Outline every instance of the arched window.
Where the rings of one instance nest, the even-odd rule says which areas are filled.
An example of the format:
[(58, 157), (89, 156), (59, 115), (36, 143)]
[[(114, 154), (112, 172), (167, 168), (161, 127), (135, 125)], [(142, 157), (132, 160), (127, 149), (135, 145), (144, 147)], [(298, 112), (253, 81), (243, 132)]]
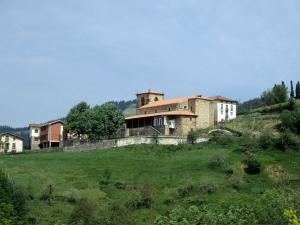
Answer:
[(154, 101), (158, 101), (158, 98), (156, 97), (155, 96)]
[(143, 96), (141, 99), (141, 105), (143, 106), (145, 104), (145, 100)]

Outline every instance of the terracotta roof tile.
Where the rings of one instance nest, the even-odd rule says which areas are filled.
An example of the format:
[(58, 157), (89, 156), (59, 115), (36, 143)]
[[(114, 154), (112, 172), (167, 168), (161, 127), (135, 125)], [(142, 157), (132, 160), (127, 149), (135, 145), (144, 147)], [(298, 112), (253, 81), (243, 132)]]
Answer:
[(152, 94), (165, 95), (163, 92), (161, 93), (153, 91), (149, 89), (149, 90), (145, 92), (138, 93), (135, 95), (147, 94), (151, 93)]
[(214, 96), (210, 97), (211, 99), (216, 100), (221, 100), (225, 101), (238, 102), (235, 100), (233, 100), (219, 95), (218, 96)]
[(20, 139), (24, 140), (24, 138), (15, 134), (9, 132), (5, 132), (1, 134), (0, 135), (5, 136), (3, 135), (8, 135), (13, 136)]
[(29, 127), (41, 127), (45, 125), (46, 124), (29, 124)]
[(186, 96), (175, 98), (169, 99), (152, 102), (146, 105), (142, 106), (139, 108), (137, 109), (142, 109), (154, 107), (165, 105), (169, 105), (176, 104), (185, 100), (192, 99), (200, 99), (212, 101), (212, 99), (210, 98), (202, 97), (202, 95), (198, 95), (200, 94), (196, 95)]
[(193, 116), (197, 117), (197, 115), (196, 115), (190, 111), (186, 110), (181, 110), (177, 111), (171, 111), (163, 112), (148, 114), (142, 114), (138, 115), (125, 118), (125, 120), (127, 120), (139, 118), (153, 117), (157, 116), (172, 115), (185, 116), (183, 115), (189, 116)]

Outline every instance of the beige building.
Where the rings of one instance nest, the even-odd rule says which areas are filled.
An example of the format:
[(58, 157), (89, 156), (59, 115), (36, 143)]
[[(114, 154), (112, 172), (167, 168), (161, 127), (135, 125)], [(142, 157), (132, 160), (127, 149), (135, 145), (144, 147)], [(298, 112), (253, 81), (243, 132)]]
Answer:
[(42, 124), (29, 124), (30, 135), (29, 136), (29, 149), (31, 150), (36, 149), (40, 149), (39, 144), (40, 144), (41, 128), (44, 125)]
[(196, 130), (209, 127), (214, 125), (214, 103), (213, 99), (197, 95), (186, 96), (164, 100), (164, 93), (161, 93), (150, 90), (142, 93), (137, 93), (136, 96), (137, 107), (135, 116), (125, 118), (126, 124), (126, 135), (133, 135), (146, 134), (148, 129), (154, 129), (165, 135), (187, 135), (190, 130), (192, 129)]
[(3, 143), (0, 150), (3, 153), (19, 153), (23, 151), (23, 142), (24, 138), (8, 132), (6, 132), (1, 134), (1, 140)]

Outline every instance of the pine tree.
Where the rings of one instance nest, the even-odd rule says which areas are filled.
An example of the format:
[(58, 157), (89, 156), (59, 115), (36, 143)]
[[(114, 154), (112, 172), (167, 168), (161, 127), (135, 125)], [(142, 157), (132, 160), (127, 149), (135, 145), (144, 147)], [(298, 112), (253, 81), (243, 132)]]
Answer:
[(285, 86), (285, 84), (283, 80), (282, 82), (282, 86)]
[(291, 86), (290, 97), (292, 98), (296, 97), (294, 95), (293, 83), (291, 79)]
[(296, 93), (295, 97), (296, 99), (300, 99), (300, 85), (299, 80), (296, 85)]

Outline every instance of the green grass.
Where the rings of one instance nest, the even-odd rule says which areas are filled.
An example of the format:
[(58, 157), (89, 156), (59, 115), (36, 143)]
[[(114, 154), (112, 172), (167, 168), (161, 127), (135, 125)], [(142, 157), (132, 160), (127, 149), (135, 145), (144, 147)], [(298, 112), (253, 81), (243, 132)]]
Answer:
[[(37, 217), (38, 224), (54, 224), (59, 220), (66, 223), (74, 205), (67, 201), (66, 193), (73, 188), (78, 188), (78, 197), (87, 197), (98, 204), (99, 210), (103, 209), (110, 203), (114, 201), (124, 202), (134, 192), (134, 188), (141, 190), (146, 183), (150, 184), (156, 190), (153, 204), (151, 208), (142, 207), (131, 212), (131, 216), (135, 218), (138, 224), (151, 224), (157, 215), (162, 214), (178, 205), (185, 207), (206, 203), (217, 204), (223, 201), (228, 201), (236, 191), (231, 188), (224, 173), (226, 168), (232, 168), (234, 172), (243, 178), (244, 183), (238, 193), (255, 197), (260, 191), (276, 186), (275, 178), (270, 177), (270, 171), (264, 171), (255, 175), (249, 175), (244, 172), (242, 161), (247, 158), (238, 150), (240, 146), (235, 142), (229, 146), (212, 145), (210, 142), (191, 145), (173, 146), (151, 145), (134, 145), (123, 147), (74, 153), (68, 152), (50, 152), (30, 154), (10, 155), (1, 155), (0, 160), (1, 168), (26, 189), (31, 182), (37, 200), (28, 202), (31, 217)], [(300, 154), (291, 150), (284, 152), (277, 150), (270, 150), (266, 152), (260, 152), (257, 157), (264, 167), (270, 169), (272, 165), (280, 165), (284, 170), (287, 176), (293, 179), (299, 179), (300, 171), (293, 168), (299, 164)], [(48, 182), (54, 183), (56, 188), (51, 206), (37, 199)], [(208, 166), (210, 159), (218, 151), (226, 157), (228, 165), (213, 169)], [(213, 181), (217, 190), (204, 198), (197, 190), (197, 185)], [(186, 183), (194, 187), (184, 196), (171, 197), (171, 202), (165, 204), (171, 192)], [(110, 169), (112, 173), (109, 186), (99, 188), (99, 183), (106, 168)], [(118, 189), (113, 186), (117, 181), (126, 185), (126, 189)]]

